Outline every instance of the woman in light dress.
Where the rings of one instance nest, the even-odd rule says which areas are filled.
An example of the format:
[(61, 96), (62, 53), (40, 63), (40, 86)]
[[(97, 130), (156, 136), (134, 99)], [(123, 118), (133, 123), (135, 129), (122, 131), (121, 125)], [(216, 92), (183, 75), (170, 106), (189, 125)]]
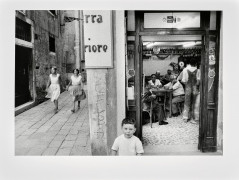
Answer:
[(51, 75), (50, 73), (49, 78), (47, 84), (47, 90), (46, 88), (47, 93), (46, 98), (50, 98), (53, 103), (54, 101), (55, 109), (54, 107), (54, 112), (57, 113), (58, 109), (58, 100), (60, 93), (61, 78), (60, 74), (57, 73), (57, 69), (55, 66), (51, 68)]
[(72, 75), (69, 83), (67, 87), (67, 91), (68, 89), (73, 98), (73, 107), (71, 111), (74, 113), (75, 111), (75, 104), (77, 100), (78, 102), (78, 108), (80, 108), (80, 101), (84, 99), (85, 99), (85, 94), (83, 88), (82, 77), (78, 69), (74, 69), (73, 71), (73, 75)]

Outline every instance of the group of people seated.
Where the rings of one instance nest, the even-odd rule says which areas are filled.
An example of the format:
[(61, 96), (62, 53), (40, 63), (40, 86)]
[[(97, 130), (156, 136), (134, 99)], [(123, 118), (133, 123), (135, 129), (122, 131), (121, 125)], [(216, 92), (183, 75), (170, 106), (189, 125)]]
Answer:
[[(161, 76), (159, 71), (151, 75), (151, 78), (146, 85), (146, 95), (143, 102), (146, 107), (150, 109), (151, 102), (152, 100), (153, 112), (156, 117), (154, 121), (159, 121), (159, 125), (167, 125), (168, 123), (163, 120), (162, 115), (162, 107), (158, 103), (164, 99), (160, 96), (158, 96), (153, 92), (156, 90), (163, 89), (172, 90), (172, 116), (176, 116), (180, 115), (180, 113), (177, 104), (183, 102), (184, 102), (183, 119), (186, 122), (190, 121), (192, 123), (196, 123), (199, 119), (199, 102), (200, 98), (199, 93), (200, 71), (197, 67), (197, 61), (193, 58), (189, 60), (189, 61), (186, 67), (182, 69), (181, 73), (178, 75), (172, 73), (172, 70), (168, 70), (166, 75)], [(169, 110), (169, 99), (168, 96), (165, 105), (167, 110)]]

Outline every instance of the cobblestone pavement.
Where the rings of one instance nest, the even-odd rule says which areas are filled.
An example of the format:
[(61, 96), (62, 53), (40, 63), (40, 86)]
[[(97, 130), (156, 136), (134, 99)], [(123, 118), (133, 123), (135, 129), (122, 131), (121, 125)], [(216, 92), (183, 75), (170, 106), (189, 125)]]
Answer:
[(60, 95), (59, 102), (59, 109), (58, 113), (54, 114), (53, 110), (55, 105), (49, 100), (37, 106), (30, 109), (15, 117), (15, 155), (48, 155), (55, 156), (61, 155), (65, 156), (74, 155), (91, 155), (90, 144), (90, 134), (88, 118), (87, 102), (87, 98), (81, 102), (81, 108), (74, 113), (70, 111), (72, 104), (72, 99), (68, 92), (64, 92)]
[(158, 125), (158, 122), (154, 123), (153, 124), (151, 129), (150, 124), (147, 124), (143, 126), (143, 144), (146, 145), (189, 145), (198, 144), (199, 128), (199, 124), (193, 124), (189, 122), (187, 123), (183, 122), (182, 117), (183, 116), (179, 116), (177, 117), (167, 118), (168, 125)]

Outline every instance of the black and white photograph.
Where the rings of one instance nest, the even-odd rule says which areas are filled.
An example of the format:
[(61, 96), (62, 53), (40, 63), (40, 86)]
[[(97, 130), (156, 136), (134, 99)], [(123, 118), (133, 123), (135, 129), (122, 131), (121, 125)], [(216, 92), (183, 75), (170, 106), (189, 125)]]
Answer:
[(222, 80), (222, 21), (223, 15), (222, 11), (204, 11), (110, 10), (16, 10), (15, 53), (15, 155), (59, 156), (132, 155), (223, 155)]
[(223, 0), (217, 3), (213, 1), (177, 2), (173, 0), (169, 2), (152, 0), (146, 1), (103, 1), (61, 1), (51, 0), (48, 5), (44, 0), (33, 3), (1, 0), (2, 29), (0, 34), (1, 50), (1, 110), (1, 119), (0, 131), (3, 144), (0, 149), (1, 160), (0, 171), (0, 179), (107, 179), (237, 179), (239, 170), (236, 155), (239, 151), (236, 132), (239, 124), (237, 114), (238, 66), (237, 57), (239, 36), (238, 35), (239, 2), (233, 0), (227, 3)]

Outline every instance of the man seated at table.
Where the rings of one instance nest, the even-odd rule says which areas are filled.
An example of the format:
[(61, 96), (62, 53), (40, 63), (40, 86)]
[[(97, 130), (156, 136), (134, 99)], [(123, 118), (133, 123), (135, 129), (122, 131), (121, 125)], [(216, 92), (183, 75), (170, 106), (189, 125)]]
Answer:
[(162, 84), (164, 85), (170, 82), (170, 77), (172, 74), (172, 70), (168, 69), (167, 72), (166, 76), (165, 74), (164, 77), (162, 79)]
[(144, 105), (144, 109), (145, 109), (149, 110), (151, 105), (151, 100), (152, 102), (153, 114), (155, 118), (155, 122), (158, 121), (159, 121), (159, 125), (166, 125), (169, 123), (164, 121), (163, 122), (162, 114), (161, 116), (162, 108), (159, 104), (158, 99), (156, 95), (152, 93), (153, 90), (157, 90), (158, 88), (162, 87), (162, 85), (158, 79), (156, 79), (156, 75), (154, 74), (152, 74), (151, 77), (152, 78), (149, 82), (148, 80), (148, 84), (146, 88), (146, 92), (143, 101)]
[(161, 87), (162, 87), (162, 85), (159, 79), (156, 79), (156, 75), (154, 74), (151, 75), (151, 79), (152, 80), (148, 81), (148, 89), (157, 89)]
[[(179, 114), (178, 109), (176, 105), (176, 103), (184, 101), (185, 97), (185, 94), (184, 89), (181, 83), (178, 81), (177, 80), (175, 76), (171, 76), (170, 78), (170, 82), (168, 84), (164, 85), (164, 88), (167, 89), (171, 89), (173, 90), (172, 107), (172, 115), (174, 116), (178, 116)], [(167, 109), (169, 109), (169, 102), (167, 102)]]

